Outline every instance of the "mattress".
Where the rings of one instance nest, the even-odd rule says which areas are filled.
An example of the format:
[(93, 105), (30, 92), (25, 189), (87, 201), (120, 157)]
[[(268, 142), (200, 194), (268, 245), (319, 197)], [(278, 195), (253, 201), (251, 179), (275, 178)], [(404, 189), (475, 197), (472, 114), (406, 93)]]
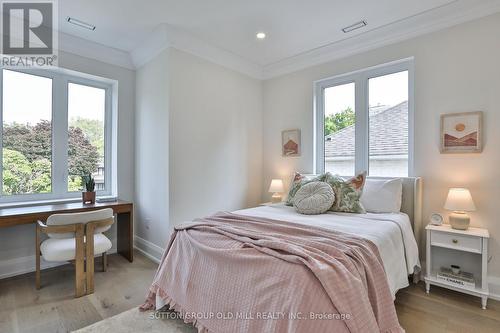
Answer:
[(303, 215), (296, 212), (294, 208), (280, 204), (276, 204), (235, 211), (234, 213), (243, 215), (260, 217), (320, 227), (356, 235), (371, 241), (377, 246), (381, 256), (393, 299), (397, 291), (408, 286), (408, 275), (419, 272), (421, 267), (419, 262), (418, 249), (409, 218), (405, 213), (377, 213), (358, 214), (329, 212), (325, 214), (315, 215)]

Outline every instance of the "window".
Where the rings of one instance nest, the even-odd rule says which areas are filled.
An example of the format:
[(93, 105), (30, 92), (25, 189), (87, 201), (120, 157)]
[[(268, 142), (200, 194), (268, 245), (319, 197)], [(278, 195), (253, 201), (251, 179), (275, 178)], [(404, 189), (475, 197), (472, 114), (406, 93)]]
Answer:
[[(106, 93), (105, 89), (97, 88), (69, 82), (68, 87), (68, 191), (79, 191), (81, 188), (81, 174), (92, 173), (95, 180), (96, 190), (105, 190), (105, 161), (104, 157), (105, 153), (105, 121)], [(82, 155), (82, 149), (85, 153)]]
[(316, 172), (326, 171), (337, 174), (347, 176), (366, 170), (370, 176), (388, 177), (407, 176), (411, 173), (412, 161), (411, 136), (413, 132), (411, 125), (412, 121), (413, 95), (412, 97), (413, 59), (408, 59), (315, 82), (315, 92)]
[(408, 70), (396, 73), (380, 76), (369, 79), (369, 152), (369, 174), (373, 176), (408, 176)]
[[(3, 111), (2, 118), (3, 122), (2, 135), (2, 175), (3, 181), (2, 196), (10, 196), (23, 194), (52, 193), (52, 175), (51, 171), (52, 161), (52, 79), (12, 71), (3, 70), (3, 103), (2, 107)], [(30, 98), (26, 98), (26, 91), (30, 91)]]
[(324, 89), (324, 130), (325, 170), (334, 174), (350, 175), (355, 173), (355, 125), (355, 82), (342, 84)]
[(15, 71), (3, 69), (0, 73), (2, 107), (0, 114), (2, 125), (0, 145), (2, 145), (0, 202), (6, 202), (60, 199), (78, 197), (83, 187), (81, 176), (91, 173), (95, 179), (97, 195), (112, 195), (111, 161), (112, 133), (111, 122), (111, 83), (48, 70)]

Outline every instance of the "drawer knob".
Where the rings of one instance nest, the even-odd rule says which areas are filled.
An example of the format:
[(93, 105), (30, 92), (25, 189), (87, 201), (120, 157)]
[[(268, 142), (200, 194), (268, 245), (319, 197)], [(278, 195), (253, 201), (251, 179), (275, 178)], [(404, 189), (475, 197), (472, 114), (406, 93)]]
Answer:
[(457, 239), (453, 239), (452, 241), (455, 245), (456, 243), (457, 245), (458, 241)]

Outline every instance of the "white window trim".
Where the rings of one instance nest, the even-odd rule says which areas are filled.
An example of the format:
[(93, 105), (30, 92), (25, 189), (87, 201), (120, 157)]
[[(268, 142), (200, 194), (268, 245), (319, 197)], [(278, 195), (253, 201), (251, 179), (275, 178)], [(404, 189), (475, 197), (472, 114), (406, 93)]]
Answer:
[(323, 173), (325, 168), (324, 147), (324, 89), (334, 86), (355, 82), (355, 114), (356, 118), (355, 129), (355, 172), (369, 171), (369, 138), (368, 81), (371, 78), (397, 73), (397, 72), (408, 71), (408, 132), (408, 176), (414, 175), (414, 73), (414, 57), (404, 59), (356, 71), (320, 80), (314, 82), (314, 102), (313, 106), (314, 112), (314, 156), (313, 167), (316, 173)]
[[(116, 147), (117, 123), (116, 119), (117, 111), (117, 81), (61, 68), (45, 69), (18, 69), (4, 68), (6, 69), (52, 79), (52, 176), (52, 193), (8, 195), (4, 196), (0, 194), (0, 206), (5, 206), (11, 204), (17, 204), (66, 201), (81, 198), (80, 192), (68, 192), (68, 185), (68, 108), (68, 83), (74, 83), (104, 89), (105, 93), (105, 163), (105, 190), (96, 191), (97, 197), (115, 197), (117, 192), (116, 179), (117, 175), (117, 158)], [(0, 66), (0, 123), (3, 127), (3, 68)], [(0, 129), (0, 152), (3, 147), (3, 131)], [(3, 186), (3, 178), (0, 172), (0, 186)], [(3, 166), (2, 155), (0, 153), (0, 166)]]

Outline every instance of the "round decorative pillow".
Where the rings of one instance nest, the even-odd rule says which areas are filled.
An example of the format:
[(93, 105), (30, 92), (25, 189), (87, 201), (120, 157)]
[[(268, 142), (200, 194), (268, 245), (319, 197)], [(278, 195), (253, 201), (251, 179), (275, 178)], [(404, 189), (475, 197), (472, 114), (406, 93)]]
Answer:
[(329, 210), (335, 201), (335, 195), (332, 187), (328, 183), (317, 181), (318, 182), (313, 182), (303, 185), (296, 193), (294, 199), (294, 205), (297, 211), (302, 214), (312, 215), (321, 214)]

